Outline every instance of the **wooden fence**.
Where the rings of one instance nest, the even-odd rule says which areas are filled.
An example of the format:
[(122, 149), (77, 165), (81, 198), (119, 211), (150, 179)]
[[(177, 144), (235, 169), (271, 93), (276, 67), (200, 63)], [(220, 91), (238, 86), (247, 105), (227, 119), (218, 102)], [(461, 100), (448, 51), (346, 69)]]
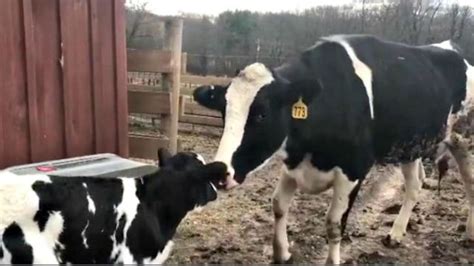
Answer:
[(129, 105), (129, 113), (142, 113), (161, 116), (161, 126), (164, 132), (164, 136), (160, 137), (142, 136), (134, 134), (129, 134), (130, 154), (131, 157), (145, 158), (156, 158), (156, 151), (158, 147), (168, 147), (173, 154), (178, 150), (178, 124), (180, 108), (180, 81), (182, 69), (181, 66), (182, 61), (181, 57), (183, 21), (178, 18), (165, 18), (163, 23), (165, 24), (165, 48), (163, 51), (151, 50), (128, 50), (127, 55), (128, 71), (135, 72), (145, 72), (160, 73), (162, 80), (162, 92), (151, 92), (139, 85), (129, 85), (128, 99)]
[(0, 168), (20, 164), (105, 152), (117, 153), (122, 156), (128, 156), (126, 64), (124, 0), (2, 0), (0, 11), (0, 57), (2, 61), (0, 65)]

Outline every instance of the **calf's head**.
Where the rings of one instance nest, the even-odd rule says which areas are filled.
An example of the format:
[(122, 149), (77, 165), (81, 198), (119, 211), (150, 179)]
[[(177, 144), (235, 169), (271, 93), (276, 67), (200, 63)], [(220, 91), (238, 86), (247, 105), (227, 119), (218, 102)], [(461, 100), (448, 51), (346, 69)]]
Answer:
[(152, 177), (150, 185), (148, 185), (146, 194), (152, 202), (158, 203), (161, 209), (167, 209), (175, 213), (179, 216), (196, 207), (203, 206), (209, 202), (217, 199), (217, 191), (216, 187), (226, 178), (227, 170), (226, 165), (220, 162), (214, 162), (207, 165), (201, 155), (190, 152), (180, 152), (172, 156), (165, 148), (158, 151), (159, 162), (158, 160), (159, 171)]
[(193, 96), (200, 105), (223, 112), (225, 125), (215, 160), (224, 162), (228, 167), (229, 174), (226, 183), (226, 188), (229, 189), (243, 182), (248, 174), (264, 164), (278, 149), (282, 144), (286, 135), (286, 129), (285, 109), (292, 99), (287, 99), (288, 82), (278, 76), (272, 71), (259, 62), (246, 67), (235, 77), (227, 87), (205, 86), (197, 88)]

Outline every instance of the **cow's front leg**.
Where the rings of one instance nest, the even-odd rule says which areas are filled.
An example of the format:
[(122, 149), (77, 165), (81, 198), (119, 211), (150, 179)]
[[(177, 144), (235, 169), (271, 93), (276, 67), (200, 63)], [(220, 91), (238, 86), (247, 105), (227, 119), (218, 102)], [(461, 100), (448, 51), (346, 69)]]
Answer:
[(356, 180), (352, 181), (341, 171), (337, 173), (337, 175), (333, 187), (333, 198), (327, 215), (326, 226), (329, 247), (329, 251), (326, 263), (329, 264), (340, 264), (340, 244), (347, 217), (354, 202), (360, 187), (361, 180)]
[(422, 189), (422, 185), (424, 177), (424, 172), (423, 165), (420, 158), (414, 161), (406, 164), (402, 164), (401, 169), (404, 177), (405, 183), (405, 192), (403, 204), (396, 219), (395, 220), (388, 236), (383, 241), (384, 245), (392, 247), (398, 246), (401, 242), (403, 238), (406, 233), (406, 230), (412, 211), (418, 200), (419, 194)]
[(273, 196), (272, 200), (273, 210), (275, 218), (274, 232), (273, 245), (273, 258), (275, 263), (285, 263), (289, 262), (291, 258), (291, 254), (289, 251), (289, 245), (287, 233), (287, 219), (289, 207), (297, 187), (296, 181), (285, 172), (280, 179)]

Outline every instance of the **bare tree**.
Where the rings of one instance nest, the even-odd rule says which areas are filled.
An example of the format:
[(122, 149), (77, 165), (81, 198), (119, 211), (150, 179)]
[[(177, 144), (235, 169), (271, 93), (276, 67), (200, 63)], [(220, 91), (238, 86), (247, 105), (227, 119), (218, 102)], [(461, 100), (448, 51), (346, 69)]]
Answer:
[(148, 12), (146, 8), (148, 2), (140, 2), (132, 0), (127, 0), (127, 5), (128, 7), (126, 11), (127, 13), (126, 36), (127, 43), (130, 43), (137, 35), (141, 26), (143, 25)]

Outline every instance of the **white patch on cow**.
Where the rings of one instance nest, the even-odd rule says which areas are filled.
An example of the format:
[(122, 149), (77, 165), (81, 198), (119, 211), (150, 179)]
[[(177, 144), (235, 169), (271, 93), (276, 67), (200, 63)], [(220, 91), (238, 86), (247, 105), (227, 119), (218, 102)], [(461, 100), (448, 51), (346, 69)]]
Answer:
[(51, 182), (49, 177), (45, 175), (25, 175), (21, 177), (6, 171), (1, 171), (0, 176), (0, 232), (2, 231), (11, 224), (20, 220), (30, 220), (34, 222), (33, 219), (36, 213), (39, 209), (39, 197), (32, 188), (33, 182), (42, 181), (47, 183)]
[(447, 41), (444, 41), (440, 43), (430, 44), (433, 46), (437, 47), (447, 50), (457, 51), (456, 50), (453, 46), (450, 40), (445, 40)]
[(64, 219), (60, 212), (56, 211), (55, 211), (51, 213), (47, 222), (45, 225), (45, 228), (42, 234), (47, 240), (49, 246), (53, 248), (56, 244), (60, 245), (59, 240), (60, 235), (63, 231), (64, 227)]
[(218, 191), (214, 184), (211, 182), (210, 183), (210, 184), (214, 191), (217, 192)]
[(203, 163), (204, 164), (206, 164), (206, 160), (204, 158), (201, 154), (197, 154), (196, 152), (196, 155), (197, 159)]
[(296, 182), (298, 189), (306, 193), (313, 194), (317, 194), (327, 190), (332, 186), (336, 178), (336, 172), (341, 171), (340, 168), (336, 167), (329, 171), (322, 171), (312, 165), (310, 155), (306, 155), (302, 162), (295, 168), (287, 171), (288, 176), (292, 177)]
[(83, 240), (83, 244), (86, 249), (90, 248), (89, 247), (87, 241), (86, 232), (87, 230), (89, 225), (89, 221), (87, 221), (87, 223), (82, 232), (81, 231), (81, 236)]
[(32, 247), (33, 259), (33, 264), (57, 264), (58, 262), (54, 251), (49, 244), (48, 238), (44, 237), (42, 233), (40, 232), (38, 224), (32, 219), (27, 219), (23, 218), (23, 219), (15, 221), (21, 229), (24, 235), (25, 242)]
[(372, 82), (373, 80), (372, 71), (369, 66), (368, 66), (358, 58), (354, 50), (348, 42), (341, 36), (331, 36), (333, 37), (323, 38), (326, 40), (338, 43), (345, 49), (351, 60), (356, 74), (362, 81), (365, 88), (369, 103), (371, 118), (374, 119), (373, 94)]
[[(3, 258), (0, 259), (0, 263), (3, 264), (10, 264), (12, 263), (11, 259), (12, 261), (12, 256), (10, 252), (8, 251), (4, 245), (1, 246), (1, 247), (3, 250)], [(1, 232), (2, 234), (4, 233), (2, 232)]]
[(32, 248), (33, 256), (33, 263), (37, 264), (52, 263), (58, 263), (55, 255), (49, 244), (56, 241), (62, 229), (63, 220), (61, 216), (57, 213), (50, 216), (45, 228), (45, 232), (41, 232), (37, 223), (33, 218), (39, 209), (39, 205), (40, 199), (32, 187), (34, 183), (39, 181), (47, 183), (51, 183), (50, 177), (43, 175), (28, 175), (18, 176), (10, 172), (2, 171), (0, 175), (0, 232), (13, 223), (17, 224), (23, 232), (25, 240)]
[(271, 72), (261, 63), (255, 63), (248, 66), (240, 72), (238, 76), (233, 79), (229, 87), (225, 96), (227, 102), (226, 106), (225, 125), (224, 131), (215, 157), (215, 161), (221, 161), (227, 164), (229, 173), (228, 182), (234, 181), (233, 178), (234, 171), (231, 165), (231, 159), (233, 154), (240, 145), (244, 134), (244, 129), (249, 113), (250, 107), (259, 91), (262, 87), (271, 83), (274, 79)]
[(83, 183), (83, 187), (85, 188), (87, 196), (88, 205), (88, 209), (90, 213), (95, 214), (96, 208), (95, 204), (91, 197), (90, 196), (89, 191), (88, 193), (88, 188), (86, 183)]
[(467, 75), (466, 93), (466, 97), (464, 102), (463, 100), (463, 105), (465, 108), (466, 116), (469, 109), (469, 108), (473, 108), (474, 110), (474, 67), (470, 65), (466, 60), (465, 63), (466, 67), (467, 65), (466, 77)]
[(152, 259), (144, 259), (144, 264), (163, 264), (168, 258), (171, 252), (174, 245), (174, 242), (170, 240), (167, 243), (161, 252), (159, 252), (156, 258)]
[(123, 186), (122, 202), (115, 208), (116, 220), (117, 227), (115, 231), (118, 229), (119, 221), (123, 214), (124, 216), (125, 214), (126, 220), (123, 233), (124, 237), (123, 243), (116, 243), (115, 236), (116, 233), (111, 236), (113, 242), (113, 246), (111, 255), (111, 259), (112, 259), (119, 255), (118, 260), (123, 262), (124, 264), (133, 263), (134, 259), (129, 249), (126, 245), (127, 239), (127, 233), (137, 213), (137, 209), (140, 202), (136, 195), (136, 189), (135, 180), (132, 178), (125, 178), (121, 179)]

